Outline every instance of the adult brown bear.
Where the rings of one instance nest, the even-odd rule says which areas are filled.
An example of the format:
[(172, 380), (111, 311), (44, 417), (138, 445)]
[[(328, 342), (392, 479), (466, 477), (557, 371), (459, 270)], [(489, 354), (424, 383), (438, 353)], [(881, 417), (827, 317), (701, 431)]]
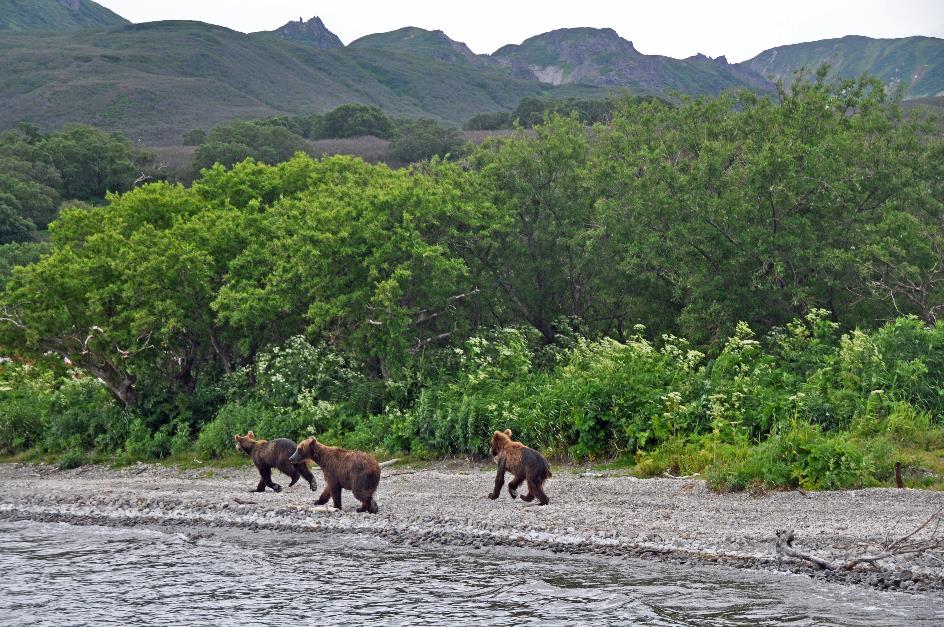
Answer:
[(503, 485), (505, 472), (511, 473), (515, 478), (508, 484), (508, 492), (513, 499), (517, 497), (517, 491), (523, 481), (527, 481), (528, 493), (522, 496), (522, 500), (529, 502), (537, 498), (541, 506), (549, 504), (549, 499), (543, 490), (543, 482), (552, 476), (549, 464), (539, 452), (511, 439), (512, 430), (494, 431), (490, 451), (498, 466), (494, 489), (489, 498), (494, 500), (498, 498)]
[(296, 451), (296, 443), (290, 439), (280, 438), (269, 441), (265, 440), (256, 440), (253, 432), (249, 431), (245, 437), (235, 434), (237, 450), (247, 453), (252, 459), (261, 477), (259, 482), (254, 492), (264, 492), (267, 486), (277, 492), (281, 491), (282, 487), (271, 480), (271, 469), (276, 468), (291, 478), (290, 487), (296, 483), (301, 475), (308, 481), (311, 490), (316, 492), (317, 488), (316, 480), (305, 462), (295, 463), (289, 461), (290, 456)]
[(374, 514), (378, 512), (378, 506), (373, 497), (379, 483), (381, 472), (380, 466), (374, 458), (365, 452), (351, 451), (336, 447), (325, 446), (317, 441), (313, 436), (299, 443), (295, 452), (288, 461), (292, 463), (300, 463), (310, 459), (320, 466), (325, 478), (326, 486), (316, 503), (322, 506), (332, 497), (334, 507), (340, 510), (342, 489), (349, 489), (363, 505), (356, 512), (368, 512)]

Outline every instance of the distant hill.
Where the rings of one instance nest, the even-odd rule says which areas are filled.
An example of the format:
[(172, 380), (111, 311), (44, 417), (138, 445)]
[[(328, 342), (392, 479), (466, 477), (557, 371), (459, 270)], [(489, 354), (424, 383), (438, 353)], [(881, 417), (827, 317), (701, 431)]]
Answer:
[(507, 45), (493, 53), (492, 58), (513, 69), (515, 76), (530, 75), (539, 81), (554, 84), (587, 84), (603, 86), (624, 86), (635, 92), (656, 93), (675, 90), (692, 94), (716, 94), (732, 88), (745, 88), (757, 91), (769, 91), (772, 87), (764, 78), (751, 71), (728, 63), (724, 57), (713, 59), (700, 55), (683, 60), (655, 55), (645, 55), (636, 50), (631, 41), (622, 38), (613, 29), (569, 28), (556, 30), (529, 38), (519, 45)]
[(476, 65), (492, 65), (496, 63), (486, 55), (477, 55), (463, 43), (452, 40), (441, 30), (431, 31), (415, 27), (406, 27), (394, 31), (368, 35), (352, 42), (349, 47), (354, 49), (363, 48), (384, 49), (407, 54), (414, 54), (438, 61)]
[(325, 112), (349, 101), (377, 105), (393, 117), (427, 117), (456, 126), (477, 113), (513, 110), (522, 98), (597, 98), (628, 92), (635, 95), (677, 93), (711, 95), (738, 88), (768, 94), (774, 87), (762, 74), (788, 77), (798, 67), (816, 68), (824, 61), (832, 62), (837, 76), (857, 76), (868, 70), (892, 85), (906, 84), (908, 97), (944, 93), (943, 40), (925, 37), (886, 41), (855, 37), (776, 48), (740, 65), (698, 54), (685, 60), (641, 53), (612, 29), (580, 28), (559, 29), (504, 47), (490, 55), (480, 55), (440, 31), (411, 27), (365, 36), (345, 47), (319, 18), (289, 23), (275, 31), (247, 34), (200, 22), (172, 21), (133, 24), (88, 0), (0, 0), (0, 103), (0, 130), (24, 121), (51, 131), (69, 123), (88, 123), (156, 145), (178, 145), (184, 132), (236, 119)]
[(23, 120), (49, 130), (77, 121), (127, 133), (133, 139), (162, 145), (179, 143), (183, 132), (234, 119), (326, 111), (348, 102), (376, 104), (395, 117), (430, 117), (456, 126), (480, 111), (512, 110), (523, 97), (606, 95), (606, 90), (582, 87), (558, 88), (531, 80), (515, 79), (504, 69), (446, 63), (386, 48), (360, 47), (325, 50), (268, 35), (248, 35), (198, 22), (167, 21), (124, 26), (107, 32), (86, 31), (52, 34), (7, 33), (0, 38), (0, 67), (4, 68), (0, 88), (0, 128), (8, 128)]
[(327, 29), (320, 17), (316, 16), (306, 22), (301, 19), (297, 22), (290, 22), (270, 33), (278, 37), (309, 45), (321, 49), (331, 49), (342, 48), (344, 45), (338, 36)]
[(825, 63), (830, 64), (832, 77), (856, 78), (864, 74), (874, 75), (892, 89), (902, 88), (906, 97), (912, 98), (944, 94), (944, 39), (929, 37), (912, 37), (896, 39), (875, 39), (859, 36), (849, 36), (838, 39), (833, 39), (783, 46), (767, 50), (741, 65), (765, 76), (790, 82), (795, 72), (803, 67), (812, 72)]
[(106, 8), (89, 0), (0, 0), (0, 30), (25, 31), (57, 31), (87, 28), (104, 28), (128, 24), (127, 20)]

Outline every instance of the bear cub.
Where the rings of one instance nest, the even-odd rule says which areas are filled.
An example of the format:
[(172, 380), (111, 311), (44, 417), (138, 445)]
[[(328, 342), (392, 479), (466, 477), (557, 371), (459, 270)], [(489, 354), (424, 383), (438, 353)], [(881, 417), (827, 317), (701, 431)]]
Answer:
[(300, 477), (304, 477), (313, 492), (317, 490), (316, 480), (305, 462), (296, 463), (289, 460), (296, 450), (296, 443), (290, 439), (282, 438), (271, 440), (256, 440), (253, 432), (249, 431), (246, 436), (235, 435), (236, 449), (246, 453), (250, 456), (261, 477), (259, 482), (254, 492), (264, 492), (267, 486), (276, 492), (281, 492), (282, 486), (273, 482), (271, 476), (271, 470), (275, 468), (291, 478), (290, 487), (294, 485)]
[(540, 505), (548, 505), (549, 499), (543, 490), (543, 482), (552, 476), (549, 464), (539, 452), (511, 439), (512, 431), (509, 429), (504, 431), (495, 431), (492, 439), (490, 451), (498, 466), (494, 489), (489, 498), (494, 500), (499, 497), (506, 471), (515, 476), (508, 486), (508, 493), (514, 500), (518, 495), (517, 490), (523, 482), (527, 481), (528, 493), (522, 496), (522, 500), (529, 502), (537, 498)]
[(379, 484), (381, 469), (377, 461), (367, 453), (323, 445), (312, 436), (300, 443), (295, 452), (289, 459), (289, 463), (299, 463), (312, 459), (322, 470), (326, 484), (324, 491), (316, 501), (317, 505), (324, 505), (331, 497), (334, 508), (341, 509), (341, 497), (342, 489), (350, 490), (362, 505), (356, 512), (368, 512), (374, 514), (378, 513), (378, 506), (373, 496)]

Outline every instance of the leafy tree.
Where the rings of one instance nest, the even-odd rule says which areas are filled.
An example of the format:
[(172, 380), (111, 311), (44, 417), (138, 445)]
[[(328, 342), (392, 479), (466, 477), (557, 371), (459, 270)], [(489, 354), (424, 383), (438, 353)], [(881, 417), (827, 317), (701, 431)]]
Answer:
[(461, 148), (464, 142), (461, 133), (455, 129), (442, 127), (433, 120), (422, 119), (409, 122), (403, 125), (398, 129), (396, 138), (391, 144), (389, 151), (390, 156), (403, 163), (410, 163), (429, 159), (435, 156), (443, 157), (449, 154), (456, 154)]
[(41, 151), (61, 175), (64, 197), (73, 199), (88, 200), (103, 198), (108, 192), (120, 192), (130, 189), (135, 177), (135, 152), (127, 139), (118, 134), (109, 134), (87, 126), (75, 125), (67, 127), (60, 133), (46, 137), (41, 143)]
[(199, 146), (206, 141), (207, 135), (206, 131), (202, 129), (194, 129), (185, 133), (182, 137), (182, 142), (184, 146)]
[(347, 104), (339, 107), (323, 116), (323, 138), (344, 138), (371, 135), (389, 140), (394, 134), (393, 122), (376, 106), (360, 104)]
[(219, 126), (210, 131), (204, 143), (198, 147), (193, 159), (193, 173), (198, 173), (201, 169), (210, 167), (217, 163), (227, 167), (249, 158), (268, 164), (273, 164), (288, 160), (295, 153), (305, 148), (302, 137), (280, 124), (270, 124), (263, 121), (239, 121)]
[(10, 243), (30, 241), (33, 237), (35, 230), (35, 225), (30, 221), (22, 217), (19, 205), (15, 198), (7, 194), (0, 194), (0, 245)]
[(490, 130), (509, 129), (513, 127), (513, 119), (511, 114), (507, 112), (493, 112), (491, 113), (480, 113), (473, 116), (463, 125), (463, 130)]
[(51, 249), (48, 242), (22, 242), (20, 243), (11, 243), (0, 245), (0, 290), (5, 285), (12, 275), (14, 267), (23, 266), (37, 262), (40, 257)]

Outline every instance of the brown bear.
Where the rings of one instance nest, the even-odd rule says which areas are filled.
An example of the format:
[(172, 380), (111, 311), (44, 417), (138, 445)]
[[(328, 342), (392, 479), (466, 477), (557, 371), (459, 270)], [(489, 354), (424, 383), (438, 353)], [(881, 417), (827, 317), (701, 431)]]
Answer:
[(527, 481), (528, 493), (522, 496), (522, 500), (529, 502), (537, 498), (541, 506), (548, 504), (549, 500), (543, 489), (543, 482), (552, 476), (549, 464), (541, 454), (519, 442), (511, 441), (512, 431), (510, 429), (503, 431), (496, 431), (493, 436), (490, 451), (498, 466), (494, 489), (489, 498), (494, 500), (498, 498), (503, 485), (505, 472), (513, 474), (515, 478), (508, 484), (508, 492), (513, 499), (517, 497), (517, 491), (522, 482)]
[(290, 439), (282, 438), (271, 440), (256, 440), (253, 432), (249, 431), (245, 437), (235, 434), (236, 449), (246, 453), (250, 456), (261, 477), (259, 482), (254, 492), (264, 492), (267, 485), (276, 492), (281, 492), (282, 487), (271, 480), (271, 471), (274, 467), (291, 478), (290, 487), (296, 483), (300, 476), (307, 480), (312, 491), (317, 491), (316, 481), (305, 462), (297, 463), (289, 461), (290, 456), (295, 452), (296, 443)]
[(373, 497), (379, 483), (381, 471), (378, 462), (370, 455), (364, 452), (346, 450), (341, 448), (326, 446), (318, 442), (313, 436), (299, 443), (295, 452), (288, 460), (292, 463), (299, 463), (309, 459), (314, 461), (322, 469), (326, 484), (325, 488), (316, 503), (322, 506), (332, 497), (334, 507), (340, 510), (342, 489), (349, 489), (363, 505), (356, 512), (368, 512), (374, 514), (378, 512), (378, 506)]

